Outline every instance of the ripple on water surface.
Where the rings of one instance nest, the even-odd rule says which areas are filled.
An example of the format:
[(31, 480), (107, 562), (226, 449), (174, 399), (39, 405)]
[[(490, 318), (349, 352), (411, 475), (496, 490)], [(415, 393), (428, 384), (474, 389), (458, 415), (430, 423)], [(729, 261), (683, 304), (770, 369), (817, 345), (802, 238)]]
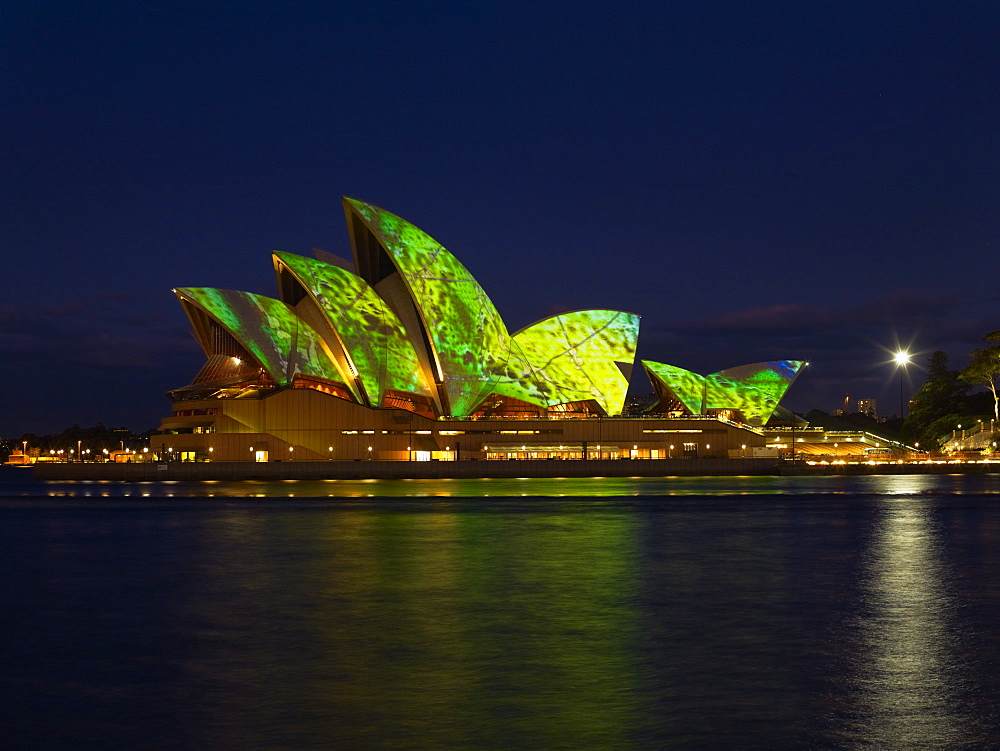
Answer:
[(1000, 696), (1000, 506), (991, 477), (896, 476), (853, 478), (712, 478), (135, 484), (10, 482), (0, 505), (0, 612), (4, 612), (0, 722), (12, 747), (325, 748), (839, 748), (1000, 747), (997, 719)]

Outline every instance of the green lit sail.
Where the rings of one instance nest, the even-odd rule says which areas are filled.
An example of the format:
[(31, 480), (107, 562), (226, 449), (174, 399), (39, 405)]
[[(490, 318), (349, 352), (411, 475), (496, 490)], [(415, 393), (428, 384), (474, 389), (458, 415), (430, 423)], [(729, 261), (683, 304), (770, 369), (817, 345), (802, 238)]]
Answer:
[(710, 409), (731, 409), (740, 411), (750, 424), (761, 425), (765, 424), (800, 371), (805, 362), (793, 360), (782, 360), (756, 363), (732, 368), (705, 376), (701, 376), (674, 366), (646, 361), (642, 363), (651, 377), (656, 379), (692, 413), (700, 414)]
[(400, 319), (363, 279), (341, 268), (299, 255), (278, 252), (274, 254), (293, 274), (327, 315), (373, 404), (378, 406), (388, 389), (424, 395), (431, 393), (423, 378), (415, 350)]
[(627, 312), (608, 310), (585, 310), (556, 315), (535, 323), (514, 334), (512, 353), (503, 377), (496, 387), (497, 393), (547, 407), (576, 401), (595, 400), (607, 414), (621, 414), (629, 382), (620, 365), (630, 368), (634, 361), (640, 316)]
[(804, 365), (803, 361), (784, 360), (769, 362), (763, 362), (740, 366), (706, 376), (706, 401), (708, 408), (733, 408), (741, 411), (751, 424), (765, 424)]
[(511, 343), (505, 324), (485, 291), (466, 268), (446, 249), (417, 227), (388, 211), (353, 199), (344, 200), (358, 214), (385, 249), (404, 280), (423, 322), (432, 350), (432, 356), (445, 394), (450, 415), (467, 417), (492, 392), (507, 362)]
[(320, 337), (314, 329), (298, 318), (289, 306), (279, 300), (246, 292), (211, 288), (179, 288), (174, 291), (180, 297), (199, 307), (223, 326), (250, 352), (275, 383), (282, 386), (290, 384), (296, 373), (315, 376), (337, 382), (343, 379)]
[(643, 360), (642, 364), (654, 385), (659, 385), (684, 405), (691, 414), (703, 414), (705, 409), (704, 399), (705, 387), (705, 377), (670, 364), (659, 363)]
[[(177, 293), (232, 333), (280, 386), (289, 385), (296, 372), (345, 384), (354, 397), (372, 406), (384, 405), (389, 392), (402, 392), (423, 396), (446, 416), (469, 417), (490, 395), (507, 396), (546, 408), (574, 402), (596, 402), (607, 414), (619, 414), (623, 406), (638, 333), (639, 316), (619, 311), (597, 310), (577, 311), (544, 319), (512, 336), (483, 288), (456, 258), (426, 233), (394, 214), (364, 202), (344, 198), (355, 257), (355, 273), (340, 266), (287, 253), (274, 254), (283, 296), (288, 303), (242, 292), (186, 287)], [(196, 327), (205, 323), (199, 314)]]

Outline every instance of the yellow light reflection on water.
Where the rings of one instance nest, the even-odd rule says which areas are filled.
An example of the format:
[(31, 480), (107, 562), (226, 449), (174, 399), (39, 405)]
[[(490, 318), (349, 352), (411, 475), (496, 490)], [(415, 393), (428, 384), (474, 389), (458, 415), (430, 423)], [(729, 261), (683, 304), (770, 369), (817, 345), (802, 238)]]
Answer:
[(954, 657), (956, 636), (951, 623), (953, 605), (947, 589), (936, 530), (930, 510), (913, 499), (903, 501), (888, 498), (868, 561), (867, 602), (870, 614), (860, 623), (862, 651), (856, 663), (860, 715), (855, 729), (867, 744), (874, 748), (961, 747), (965, 725), (957, 695), (962, 678), (960, 668)]

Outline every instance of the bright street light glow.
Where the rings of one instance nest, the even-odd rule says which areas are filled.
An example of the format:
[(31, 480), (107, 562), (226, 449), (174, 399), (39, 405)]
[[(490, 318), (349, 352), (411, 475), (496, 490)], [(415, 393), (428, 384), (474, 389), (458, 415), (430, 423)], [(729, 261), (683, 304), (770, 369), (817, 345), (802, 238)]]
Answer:
[(894, 361), (897, 365), (902, 366), (906, 365), (911, 361), (911, 356), (909, 352), (904, 351), (900, 351), (895, 353), (894, 357)]

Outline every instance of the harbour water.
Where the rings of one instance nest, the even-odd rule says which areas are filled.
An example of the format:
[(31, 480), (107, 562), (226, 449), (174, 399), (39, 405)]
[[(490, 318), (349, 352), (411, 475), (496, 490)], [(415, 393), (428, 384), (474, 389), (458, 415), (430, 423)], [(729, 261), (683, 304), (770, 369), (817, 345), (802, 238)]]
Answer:
[(22, 469), (0, 472), (0, 600), (4, 746), (14, 748), (625, 748), (998, 748), (1000, 736), (1000, 475), (921, 476), (150, 483), (39, 483)]

